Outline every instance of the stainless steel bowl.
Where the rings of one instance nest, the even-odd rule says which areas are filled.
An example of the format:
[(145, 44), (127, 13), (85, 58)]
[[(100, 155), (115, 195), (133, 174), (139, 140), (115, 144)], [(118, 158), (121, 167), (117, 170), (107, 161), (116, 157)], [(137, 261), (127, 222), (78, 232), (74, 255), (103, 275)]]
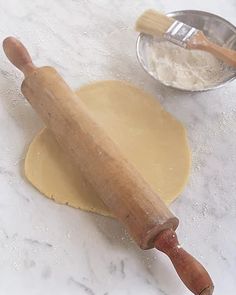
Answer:
[[(236, 27), (226, 20), (216, 15), (207, 12), (194, 10), (182, 10), (184, 11), (179, 11), (168, 13), (167, 16), (172, 17), (187, 24), (196, 28), (203, 31), (205, 35), (211, 39), (214, 42), (220, 45), (236, 50)], [(231, 70), (227, 76), (222, 77), (222, 81), (215, 85), (211, 85), (202, 89), (195, 89), (191, 90), (167, 85), (162, 81), (156, 78), (153, 73), (149, 70), (147, 58), (147, 50), (148, 46), (152, 46), (154, 39), (152, 36), (144, 34), (139, 34), (137, 41), (137, 56), (140, 63), (144, 70), (156, 80), (169, 87), (182, 90), (193, 91), (204, 91), (213, 89), (221, 87), (227, 83), (233, 81), (236, 77), (236, 70)]]

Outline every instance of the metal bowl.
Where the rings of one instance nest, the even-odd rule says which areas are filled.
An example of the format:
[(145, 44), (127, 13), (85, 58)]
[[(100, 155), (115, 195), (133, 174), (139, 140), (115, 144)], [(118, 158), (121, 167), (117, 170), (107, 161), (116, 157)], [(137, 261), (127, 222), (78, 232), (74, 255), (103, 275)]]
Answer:
[[(230, 48), (236, 50), (236, 27), (229, 22), (222, 18), (216, 15), (207, 12), (194, 10), (182, 10), (184, 11), (179, 11), (168, 13), (167, 16), (172, 17), (189, 25), (203, 31), (206, 36), (214, 42), (222, 46)], [(208, 86), (204, 88), (200, 89), (195, 89), (191, 90), (178, 87), (171, 86), (166, 84), (162, 81), (157, 78), (150, 70), (148, 66), (147, 53), (147, 48), (153, 45), (154, 39), (152, 36), (144, 34), (139, 34), (137, 41), (137, 56), (140, 63), (144, 70), (156, 80), (169, 87), (182, 90), (191, 91), (204, 91), (213, 89), (221, 87), (227, 83), (233, 81), (236, 77), (236, 71), (231, 69), (226, 77), (222, 77), (222, 81), (217, 84)]]

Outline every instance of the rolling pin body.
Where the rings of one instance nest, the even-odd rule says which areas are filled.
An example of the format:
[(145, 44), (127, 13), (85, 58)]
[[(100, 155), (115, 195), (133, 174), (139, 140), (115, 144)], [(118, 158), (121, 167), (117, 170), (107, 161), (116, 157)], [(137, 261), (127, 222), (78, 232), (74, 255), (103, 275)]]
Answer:
[(142, 249), (152, 248), (156, 237), (160, 232), (167, 228), (176, 229), (178, 224), (178, 220), (165, 205), (148, 184), (131, 164), (127, 162), (118, 149), (116, 145), (95, 122), (83, 104), (55, 70), (50, 67), (43, 67), (37, 69), (27, 77), (22, 84), (22, 92), (55, 136), (60, 145), (78, 165), (86, 179), (94, 188), (98, 193), (100, 197), (117, 218), (125, 225), (129, 232)]

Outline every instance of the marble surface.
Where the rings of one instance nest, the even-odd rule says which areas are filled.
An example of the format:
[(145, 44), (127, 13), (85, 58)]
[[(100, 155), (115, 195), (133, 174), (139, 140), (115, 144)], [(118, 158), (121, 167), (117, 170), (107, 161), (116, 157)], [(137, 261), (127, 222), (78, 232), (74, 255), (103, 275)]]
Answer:
[[(216, 1), (158, 0), (129, 1), (111, 0), (38, 0), (32, 1), (0, 0), (0, 40), (9, 35), (17, 36), (27, 45), (37, 65), (51, 65), (56, 67), (73, 88), (94, 80), (114, 78), (128, 80), (154, 94), (164, 107), (183, 122), (187, 129), (193, 157), (192, 172), (188, 185), (180, 197), (170, 207), (181, 221), (178, 233), (184, 247), (192, 252), (208, 269), (215, 283), (215, 295), (235, 294), (236, 284), (236, 237), (235, 233), (236, 217), (236, 184), (235, 180), (236, 164), (236, 100), (236, 82), (216, 91), (192, 94), (167, 89), (153, 81), (138, 65), (135, 54), (135, 43), (137, 35), (133, 30), (134, 19), (145, 9), (152, 7), (167, 11), (182, 9), (195, 9), (204, 10), (218, 14), (236, 24), (236, 0), (220, 0)], [(42, 123), (20, 93), (21, 74), (7, 61), (1, 49), (0, 51), (0, 219), (0, 294), (7, 295), (69, 294), (94, 295), (132, 295), (136, 294), (181, 295), (190, 294), (179, 280), (168, 259), (156, 251), (142, 251), (131, 241), (123, 227), (114, 220), (87, 213), (64, 206), (58, 205), (43, 197), (25, 180), (23, 172), (23, 162), (28, 145), (36, 132), (42, 127)]]

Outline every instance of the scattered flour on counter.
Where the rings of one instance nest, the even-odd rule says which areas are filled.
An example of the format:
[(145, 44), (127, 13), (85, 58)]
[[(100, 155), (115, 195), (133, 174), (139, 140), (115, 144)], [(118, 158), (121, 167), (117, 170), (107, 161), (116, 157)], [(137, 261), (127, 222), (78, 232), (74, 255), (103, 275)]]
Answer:
[(233, 69), (226, 65), (208, 52), (197, 50), (191, 50), (185, 49), (167, 41), (156, 42), (155, 41), (147, 48), (148, 64), (149, 68), (154, 76), (167, 85), (188, 90), (202, 90), (224, 81), (228, 77), (233, 75)]

